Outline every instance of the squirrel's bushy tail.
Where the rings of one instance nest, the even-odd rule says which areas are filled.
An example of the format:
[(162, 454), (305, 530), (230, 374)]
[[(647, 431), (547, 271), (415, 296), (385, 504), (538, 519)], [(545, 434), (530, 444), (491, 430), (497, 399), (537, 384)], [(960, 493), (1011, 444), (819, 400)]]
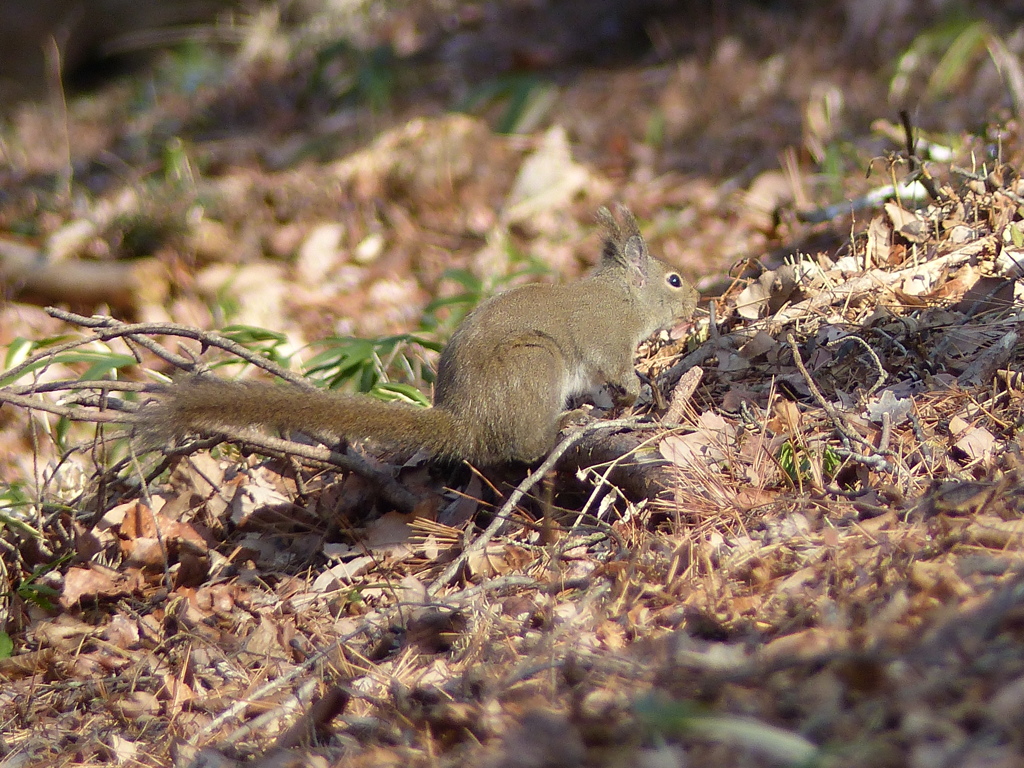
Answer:
[(452, 413), (435, 408), (423, 408), (404, 403), (387, 403), (366, 395), (356, 395), (259, 382), (232, 382), (211, 378), (191, 377), (174, 383), (152, 403), (144, 405), (136, 420), (136, 434), (141, 448), (156, 448), (190, 432), (214, 432), (226, 428), (243, 428), (257, 425), (271, 429), (304, 431), (316, 435), (329, 435), (353, 439), (369, 438), (403, 452), (413, 453), (421, 448), (441, 459), (469, 456), (472, 446), (455, 444), (466, 431), (455, 429)]

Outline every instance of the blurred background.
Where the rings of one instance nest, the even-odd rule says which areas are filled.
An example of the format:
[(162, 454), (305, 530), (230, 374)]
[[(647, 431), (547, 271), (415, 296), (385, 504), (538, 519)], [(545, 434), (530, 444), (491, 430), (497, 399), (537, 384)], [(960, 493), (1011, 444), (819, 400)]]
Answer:
[[(901, 111), (913, 123), (922, 157), (969, 166), (1019, 159), (1024, 3), (951, 0), (788, 0), (513, 0), (508, 2), (331, 0), (148, 0), (6, 0), (0, 6), (0, 272), (6, 297), (16, 302), (59, 303), (126, 316), (210, 326), (236, 322), (278, 329), (301, 342), (336, 333), (381, 334), (419, 328), (443, 333), (450, 311), (431, 314), (438, 297), (469, 303), (516, 280), (574, 276), (598, 253), (592, 213), (618, 199), (634, 207), (653, 246), (709, 293), (727, 284), (737, 264), (770, 263), (790, 253), (835, 249), (870, 217), (858, 215), (849, 202), (906, 174)], [(60, 264), (44, 281), (38, 270)]]

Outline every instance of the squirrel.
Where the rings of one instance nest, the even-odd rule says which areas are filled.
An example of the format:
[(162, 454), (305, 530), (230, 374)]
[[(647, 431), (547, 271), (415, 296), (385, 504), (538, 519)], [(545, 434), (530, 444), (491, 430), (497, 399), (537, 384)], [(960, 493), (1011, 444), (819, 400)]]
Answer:
[(632, 212), (620, 205), (621, 228), (606, 207), (597, 213), (607, 232), (600, 262), (589, 276), (564, 285), (527, 284), (492, 297), (473, 310), (457, 328), (440, 356), (432, 408), (382, 401), (370, 396), (304, 389), (291, 385), (229, 381), (194, 375), (170, 385), (156, 401), (141, 408), (137, 429), (149, 444), (180, 437), (189, 432), (216, 432), (218, 428), (258, 426), (333, 435), (350, 439), (366, 438), (409, 454), (424, 448), (436, 461), (466, 461), (479, 467), (536, 462), (555, 446), (562, 412), (569, 398), (599, 383), (609, 382), (625, 392), (624, 401), (632, 403), (640, 393), (640, 381), (632, 363), (637, 345), (655, 332), (692, 315), (699, 294), (671, 266), (650, 255)]

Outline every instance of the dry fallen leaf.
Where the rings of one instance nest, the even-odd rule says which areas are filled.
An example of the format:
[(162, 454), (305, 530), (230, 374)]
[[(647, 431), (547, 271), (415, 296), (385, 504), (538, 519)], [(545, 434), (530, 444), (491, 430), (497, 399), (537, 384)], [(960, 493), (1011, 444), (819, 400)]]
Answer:
[(64, 587), (60, 597), (60, 604), (66, 608), (73, 606), (83, 598), (109, 597), (122, 592), (122, 580), (119, 573), (115, 570), (96, 565), (88, 567), (74, 567), (68, 570), (64, 579)]
[(738, 428), (716, 412), (706, 411), (698, 417), (695, 431), (685, 435), (671, 435), (663, 439), (659, 445), (659, 450), (664, 458), (681, 467), (687, 467), (696, 462), (721, 461), (731, 452), (732, 444)]
[(995, 437), (986, 428), (974, 426), (959, 416), (955, 416), (950, 422), (950, 432), (954, 435), (955, 446), (961, 450), (973, 461), (990, 462), (997, 444)]

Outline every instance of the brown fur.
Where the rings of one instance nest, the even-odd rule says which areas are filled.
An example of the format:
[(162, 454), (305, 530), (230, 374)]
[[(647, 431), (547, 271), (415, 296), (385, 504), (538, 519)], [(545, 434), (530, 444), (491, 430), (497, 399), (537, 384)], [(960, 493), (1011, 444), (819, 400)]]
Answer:
[(422, 448), (444, 460), (465, 460), (480, 466), (539, 460), (555, 443), (560, 415), (569, 397), (605, 381), (622, 389), (631, 401), (639, 394), (640, 384), (632, 364), (636, 346), (652, 333), (692, 314), (698, 294), (668, 265), (650, 256), (632, 214), (621, 208), (622, 230), (605, 209), (600, 215), (609, 231), (599, 267), (589, 277), (564, 285), (529, 284), (491, 298), (470, 314), (455, 332), (440, 358), (433, 408), (425, 409), (401, 403), (385, 403), (368, 396), (304, 390), (296, 387), (192, 377), (173, 385), (161, 400), (141, 411), (141, 431), (149, 443), (190, 432), (253, 426), (331, 434), (353, 439), (368, 438), (408, 453)]

